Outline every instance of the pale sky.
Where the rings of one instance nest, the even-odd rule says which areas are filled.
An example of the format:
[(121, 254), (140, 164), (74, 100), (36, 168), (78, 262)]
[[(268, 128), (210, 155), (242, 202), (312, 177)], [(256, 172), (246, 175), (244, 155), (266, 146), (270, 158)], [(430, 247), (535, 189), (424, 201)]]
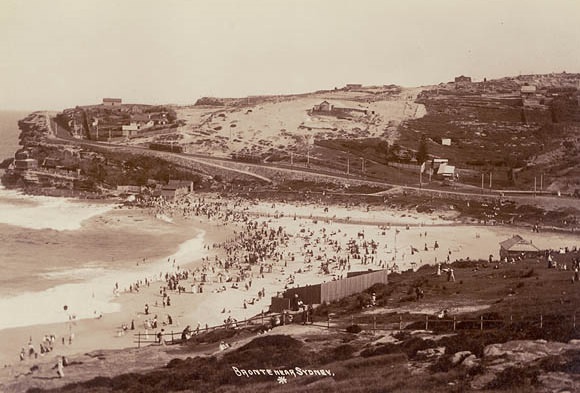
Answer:
[(461, 74), (472, 76), (476, 80), (533, 73), (580, 72), (580, 0), (574, 0), (481, 0), (239, 0), (170, 1), (133, 0), (0, 0), (0, 109), (52, 110), (101, 102), (102, 97), (120, 97), (127, 103), (192, 104), (201, 96), (239, 97), (248, 95), (298, 93), (343, 86), (347, 83), (416, 86), (446, 82)]

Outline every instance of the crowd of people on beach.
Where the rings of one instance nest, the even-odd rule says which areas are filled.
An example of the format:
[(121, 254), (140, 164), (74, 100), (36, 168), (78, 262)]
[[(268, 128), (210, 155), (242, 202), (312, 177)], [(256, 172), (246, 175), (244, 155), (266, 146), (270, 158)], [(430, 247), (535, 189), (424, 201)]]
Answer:
[[(409, 251), (401, 250), (398, 256), (396, 246), (388, 248), (385, 239), (399, 234), (401, 229), (388, 226), (379, 226), (377, 231), (372, 233), (364, 228), (358, 231), (354, 237), (339, 229), (327, 230), (329, 221), (305, 220), (292, 224), (296, 217), (285, 217), (286, 221), (282, 220), (283, 214), (275, 213), (278, 224), (272, 224), (269, 213), (260, 217), (250, 214), (249, 201), (188, 196), (171, 202), (160, 199), (149, 200), (147, 205), (152, 215), (170, 217), (180, 216), (184, 219), (204, 218), (218, 225), (229, 223), (234, 225), (233, 236), (224, 242), (204, 245), (207, 252), (214, 255), (202, 257), (198, 267), (181, 270), (174, 259), (171, 273), (159, 274), (162, 281), (160, 292), (162, 308), (171, 306), (169, 293), (206, 293), (219, 294), (232, 290), (241, 291), (240, 307), (232, 307), (236, 310), (247, 310), (267, 297), (265, 286), (253, 293), (253, 285), (258, 279), (262, 282), (273, 274), (277, 287), (287, 289), (303, 284), (301, 277), (302, 273), (315, 272), (320, 281), (343, 279), (349, 271), (373, 268), (401, 272), (400, 263), (419, 253), (419, 247), (410, 247)], [(228, 316), (224, 320), (224, 325), (232, 325), (232, 308), (225, 307), (220, 311)], [(441, 245), (434, 239), (432, 247), (428, 247), (426, 241), (422, 251), (437, 250)], [(152, 279), (133, 283), (132, 290), (138, 290), (143, 283), (149, 287)], [(427, 240), (427, 232), (422, 230), (419, 235), (420, 240)], [(407, 266), (416, 266), (416, 262), (410, 260)], [(451, 269), (450, 280), (455, 280)], [(158, 300), (150, 302), (158, 306)], [(272, 212), (277, 207), (272, 203)], [(146, 308), (145, 315), (150, 314)]]
[[(363, 226), (358, 228), (352, 223), (349, 227), (332, 225), (332, 219), (322, 220), (314, 218), (296, 221), (296, 217), (289, 216), (251, 213), (249, 207), (252, 202), (236, 199), (197, 197), (190, 196), (172, 201), (157, 199), (148, 200), (146, 207), (153, 216), (178, 217), (187, 220), (200, 219), (209, 221), (218, 226), (231, 225), (231, 236), (225, 241), (204, 245), (204, 254), (197, 265), (189, 265), (194, 260), (179, 260), (168, 258), (163, 271), (134, 281), (124, 288), (116, 282), (113, 289), (114, 296), (140, 293), (144, 288), (157, 287), (159, 291), (148, 289), (141, 315), (143, 319), (136, 325), (134, 314), (118, 328), (119, 335), (124, 335), (127, 331), (144, 330), (147, 338), (150, 332), (157, 344), (165, 344), (166, 328), (170, 327), (180, 331), (179, 324), (169, 313), (176, 299), (185, 294), (204, 294), (215, 298), (233, 291), (237, 295), (227, 302), (215, 309), (216, 314), (221, 312), (224, 327), (235, 327), (239, 320), (258, 313), (269, 305), (265, 296), (280, 294), (280, 290), (344, 278), (348, 272), (373, 269), (386, 269), (393, 274), (419, 266), (424, 262), (436, 264), (436, 276), (444, 276), (449, 283), (457, 280), (452, 266), (453, 250), (420, 227)], [(298, 307), (304, 323), (312, 323), (312, 304), (303, 304)], [(195, 330), (188, 324), (181, 332), (181, 339), (188, 339), (204, 329), (199, 321)], [(55, 336), (49, 336), (48, 341), (44, 339), (39, 351), (40, 355), (54, 348)], [(397, 240), (405, 230), (414, 245), (397, 247)], [(414, 292), (418, 301), (424, 298), (424, 291), (418, 286)], [(577, 281), (580, 262), (576, 261), (573, 266)], [(28, 351), (28, 358), (39, 356), (34, 352)], [(20, 356), (21, 360), (27, 357), (25, 350)], [(442, 254), (446, 255), (440, 262), (436, 259)], [(140, 263), (147, 264), (149, 259), (143, 258)], [(270, 210), (275, 211), (275, 203)]]

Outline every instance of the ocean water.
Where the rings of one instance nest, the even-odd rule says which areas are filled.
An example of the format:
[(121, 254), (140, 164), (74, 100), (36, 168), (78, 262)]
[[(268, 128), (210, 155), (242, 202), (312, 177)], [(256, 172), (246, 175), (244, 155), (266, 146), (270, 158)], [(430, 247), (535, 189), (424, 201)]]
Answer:
[(22, 119), (28, 115), (28, 112), (18, 111), (0, 111), (0, 161), (1, 161), (7, 158), (13, 157), (16, 150), (20, 147), (18, 143), (19, 141), (18, 137), (20, 132), (18, 128), (18, 121)]
[[(16, 294), (0, 296), (0, 315), (11, 317), (0, 319), (0, 329), (41, 324), (64, 322), (74, 315), (76, 319), (94, 318), (100, 314), (120, 311), (120, 305), (115, 302), (114, 289), (116, 282), (121, 290), (138, 280), (148, 279), (152, 281), (161, 279), (161, 273), (171, 270), (165, 257), (140, 266), (111, 264), (103, 260), (77, 267), (73, 266), (59, 266), (46, 269), (30, 269), (35, 272), (25, 277), (20, 276), (18, 280), (22, 285)], [(182, 243), (176, 252), (168, 258), (182, 261), (205, 255), (203, 251), (204, 232), (200, 232), (196, 237)], [(45, 289), (39, 289), (36, 281), (42, 281), (50, 286)]]
[[(148, 260), (146, 264), (135, 263), (156, 253), (155, 240), (158, 233), (138, 228), (142, 221), (123, 226), (109, 225), (115, 204), (79, 201), (72, 199), (25, 195), (15, 190), (8, 190), (0, 185), (0, 300), (0, 329), (23, 326), (67, 321), (71, 314), (80, 319), (94, 317), (99, 314), (118, 311), (120, 306), (115, 301), (113, 290), (116, 282), (121, 290), (138, 280), (158, 278), (160, 272), (171, 271), (166, 258), (182, 262), (197, 259), (204, 255), (203, 246), (204, 232), (191, 229), (192, 237), (180, 244), (175, 244), (174, 252)], [(19, 147), (17, 121), (27, 116), (26, 112), (0, 112), (0, 160), (11, 157)], [(171, 231), (170, 223), (160, 223), (165, 226), (166, 233)], [(140, 247), (150, 255), (137, 254)], [(91, 220), (92, 225), (84, 225)]]
[[(172, 223), (160, 222), (154, 225), (164, 226), (163, 234), (139, 227), (144, 223), (143, 218), (129, 218), (134, 212), (126, 210), (113, 211), (117, 205), (110, 203), (94, 203), (62, 198), (30, 196), (0, 187), (0, 313), (0, 330), (6, 328), (67, 321), (70, 313), (80, 319), (94, 317), (99, 314), (120, 311), (113, 292), (116, 282), (121, 292), (137, 280), (156, 280), (163, 273), (173, 271), (173, 266), (167, 263), (168, 257), (182, 265), (195, 260), (206, 254), (203, 250), (204, 232), (193, 228), (187, 232), (192, 234), (190, 240), (170, 242), (177, 251), (172, 252), (165, 240), (165, 251), (160, 251), (155, 240), (164, 235), (166, 239), (175, 237), (172, 231), (179, 231), (183, 229)], [(119, 217), (128, 223), (121, 226), (117, 223)], [(68, 314), (63, 311), (64, 304), (68, 309)], [(145, 256), (148, 263), (140, 263)]]

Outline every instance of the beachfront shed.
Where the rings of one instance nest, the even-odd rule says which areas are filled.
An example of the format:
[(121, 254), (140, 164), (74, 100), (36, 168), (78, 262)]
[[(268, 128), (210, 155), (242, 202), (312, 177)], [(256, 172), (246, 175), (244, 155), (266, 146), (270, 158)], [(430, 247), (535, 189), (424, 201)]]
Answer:
[(166, 185), (162, 185), (160, 190), (158, 190), (158, 196), (162, 196), (167, 200), (172, 200), (179, 197), (184, 196), (192, 192), (194, 187), (192, 181), (182, 180), (170, 180)]
[(524, 239), (518, 235), (514, 235), (513, 237), (502, 242), (500, 242), (500, 258), (511, 258), (522, 257), (531, 258), (538, 257), (542, 255), (542, 251), (532, 244), (532, 242)]

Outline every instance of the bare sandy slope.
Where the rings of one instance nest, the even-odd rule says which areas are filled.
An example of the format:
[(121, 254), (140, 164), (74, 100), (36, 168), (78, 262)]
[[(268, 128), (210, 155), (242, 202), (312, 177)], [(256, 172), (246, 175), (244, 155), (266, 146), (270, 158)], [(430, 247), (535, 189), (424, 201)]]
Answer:
[[(424, 105), (413, 103), (421, 88), (403, 89), (400, 94), (372, 94), (372, 92), (356, 92), (340, 91), (279, 98), (255, 105), (212, 107), (197, 107), (193, 106), (177, 108), (178, 118), (185, 120), (185, 125), (178, 130), (180, 137), (179, 143), (187, 146), (189, 152), (226, 156), (234, 152), (251, 154), (255, 153), (283, 151), (303, 152), (312, 139), (343, 138), (380, 137), (392, 143), (397, 138), (396, 127), (404, 120), (422, 117), (425, 113)], [(334, 116), (309, 116), (308, 111), (325, 100), (338, 107), (345, 107), (368, 110), (369, 116), (350, 116), (341, 119)], [(131, 143), (153, 142), (154, 137), (134, 139)]]

